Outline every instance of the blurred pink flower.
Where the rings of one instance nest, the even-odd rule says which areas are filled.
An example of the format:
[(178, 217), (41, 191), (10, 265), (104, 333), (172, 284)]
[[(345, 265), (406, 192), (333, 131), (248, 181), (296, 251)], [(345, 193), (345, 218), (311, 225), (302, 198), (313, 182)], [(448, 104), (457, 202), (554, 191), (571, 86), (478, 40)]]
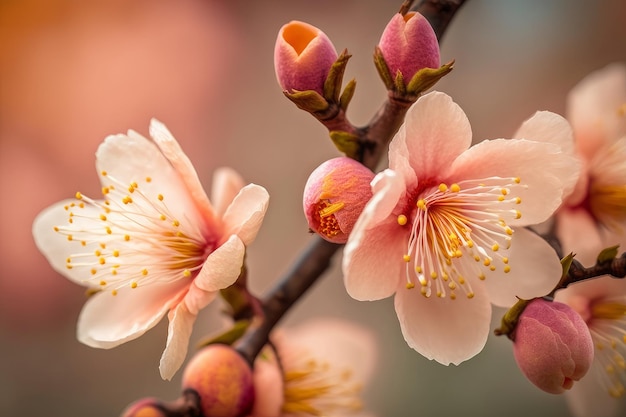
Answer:
[(572, 89), (567, 100), (567, 117), (573, 128), (575, 139), (575, 150), (570, 147), (569, 151), (576, 154), (583, 164), (582, 173), (574, 191), (564, 202), (563, 206), (557, 213), (557, 234), (561, 241), (564, 251), (576, 253), (576, 258), (584, 264), (592, 264), (601, 249), (618, 244), (626, 248), (626, 64), (612, 64), (587, 76)]
[(567, 122), (558, 115), (545, 113), (550, 123), (542, 118), (533, 118), (526, 123), (528, 128), (523, 139), (485, 141), (470, 148), (472, 137), (470, 125), (462, 109), (443, 93), (434, 92), (421, 97), (408, 111), (404, 123), (390, 144), (388, 169), (377, 175), (372, 184), (374, 194), (355, 226), (344, 250), (343, 269), (346, 288), (351, 296), (359, 300), (375, 300), (395, 295), (395, 306), (405, 340), (416, 351), (443, 364), (457, 364), (472, 357), (481, 351), (488, 337), (492, 303), (501, 306), (512, 306), (518, 297), (527, 299), (549, 293), (561, 276), (561, 265), (553, 249), (537, 235), (520, 227), (545, 221), (561, 203), (562, 191), (575, 181), (578, 169), (575, 159), (562, 153), (557, 145), (533, 141), (537, 136), (552, 135), (571, 139), (571, 131)]
[(232, 284), (239, 276), (246, 246), (254, 240), (263, 219), (268, 203), (268, 195), (265, 189), (253, 184), (243, 187), (243, 180), (230, 169), (219, 170), (214, 179), (212, 205), (202, 187), (191, 163), (167, 128), (153, 119), (149, 128), (154, 143), (135, 132), (107, 137), (96, 152), (96, 165), (102, 184), (103, 200), (93, 200), (77, 192), (75, 199), (60, 202), (44, 210), (34, 221), (33, 232), (36, 244), (55, 270), (77, 283), (86, 286), (92, 295), (83, 308), (78, 321), (77, 338), (91, 347), (111, 348), (138, 337), (157, 324), (169, 310), (169, 326), (167, 343), (160, 362), (161, 377), (169, 380), (184, 361), (193, 324), (199, 311), (215, 298), (219, 290)]
[(626, 280), (607, 277), (599, 278), (577, 283), (557, 292), (555, 299), (569, 305), (582, 316), (589, 328), (595, 349), (593, 364), (588, 374), (577, 383), (565, 394), (572, 413), (577, 417), (611, 417), (617, 415), (619, 404), (615, 399), (624, 397), (626, 390)]
[(254, 366), (255, 400), (251, 417), (281, 417), (311, 415), (358, 416), (364, 417), (368, 415), (362, 408), (362, 403), (359, 397), (362, 386), (370, 377), (374, 367), (376, 355), (376, 345), (372, 334), (365, 329), (348, 322), (333, 318), (333, 319), (317, 319), (289, 329), (282, 329), (272, 338), (276, 351), (266, 347), (256, 361)]

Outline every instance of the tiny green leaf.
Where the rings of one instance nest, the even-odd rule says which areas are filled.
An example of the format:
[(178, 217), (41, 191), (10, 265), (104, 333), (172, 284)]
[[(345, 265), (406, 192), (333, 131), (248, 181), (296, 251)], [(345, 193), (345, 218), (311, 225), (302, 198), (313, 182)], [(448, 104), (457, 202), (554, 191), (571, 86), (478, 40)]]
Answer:
[(348, 132), (342, 131), (330, 131), (329, 134), (331, 139), (339, 151), (343, 152), (347, 156), (354, 159), (358, 159), (360, 148), (359, 140), (357, 135)]
[(251, 324), (251, 320), (239, 320), (234, 323), (232, 327), (224, 332), (218, 334), (213, 336), (208, 337), (202, 340), (198, 344), (198, 348), (207, 346), (211, 344), (220, 343), (231, 345), (241, 338)]
[(611, 262), (618, 254), (619, 245), (615, 245), (604, 249), (598, 254), (597, 260), (597, 264), (602, 264), (607, 262)]

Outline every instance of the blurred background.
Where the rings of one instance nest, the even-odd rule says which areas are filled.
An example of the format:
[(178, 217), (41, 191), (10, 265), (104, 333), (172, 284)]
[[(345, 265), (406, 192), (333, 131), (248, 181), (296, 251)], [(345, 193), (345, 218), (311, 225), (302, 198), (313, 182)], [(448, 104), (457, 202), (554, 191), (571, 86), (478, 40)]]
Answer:
[[(212, 171), (219, 166), (233, 166), (249, 181), (267, 187), (272, 201), (263, 227), (248, 256), (252, 288), (261, 295), (288, 266), (310, 237), (301, 211), (301, 191), (310, 172), (324, 160), (337, 155), (322, 126), (283, 97), (273, 74), (273, 48), (278, 28), (293, 19), (306, 21), (324, 30), (339, 50), (346, 48), (353, 54), (345, 79), (356, 78), (358, 86), (348, 115), (356, 125), (366, 124), (386, 94), (371, 62), (372, 51), (388, 21), (402, 1), (320, 0), (316, 1), (104, 0), (0, 0), (0, 12), (0, 298), (0, 416), (117, 416), (127, 404), (145, 395), (170, 400), (179, 396), (181, 371), (171, 382), (160, 381), (158, 363), (166, 338), (166, 320), (139, 339), (109, 351), (89, 348), (76, 341), (75, 324), (84, 300), (84, 290), (53, 272), (34, 246), (30, 230), (33, 217), (45, 207), (78, 191), (96, 197), (101, 191), (94, 168), (94, 151), (105, 136), (132, 128), (146, 135), (150, 117), (157, 117), (169, 127), (193, 161), (204, 184), (209, 185)], [(626, 61), (626, 3), (622, 0), (591, 2), (583, 0), (468, 0), (456, 17), (442, 42), (442, 61), (456, 60), (455, 70), (436, 87), (449, 94), (464, 108), (472, 124), (475, 140), (510, 136), (521, 122), (539, 109), (563, 113), (567, 91), (589, 72), (614, 61)], [(344, 317), (370, 327), (380, 345), (375, 377), (366, 390), (366, 405), (377, 416), (569, 416), (564, 398), (543, 393), (526, 381), (514, 363), (510, 341), (492, 336), (482, 354), (458, 367), (445, 367), (426, 360), (406, 346), (401, 335), (391, 300), (359, 303), (346, 295), (337, 263), (292, 310), (282, 324), (294, 324), (314, 316)], [(192, 343), (219, 326), (217, 304), (204, 311), (195, 328)], [(494, 312), (494, 327), (503, 312)]]

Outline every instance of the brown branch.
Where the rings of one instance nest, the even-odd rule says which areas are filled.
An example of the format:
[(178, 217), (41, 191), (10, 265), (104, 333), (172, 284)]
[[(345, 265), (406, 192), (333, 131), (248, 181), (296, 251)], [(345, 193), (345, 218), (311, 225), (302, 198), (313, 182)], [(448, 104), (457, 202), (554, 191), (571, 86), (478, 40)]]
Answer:
[(574, 259), (570, 267), (567, 275), (567, 279), (563, 284), (562, 288), (564, 288), (571, 284), (581, 281), (608, 275), (618, 279), (626, 277), (626, 252), (620, 256), (604, 262), (600, 262), (590, 267), (584, 267), (581, 263)]

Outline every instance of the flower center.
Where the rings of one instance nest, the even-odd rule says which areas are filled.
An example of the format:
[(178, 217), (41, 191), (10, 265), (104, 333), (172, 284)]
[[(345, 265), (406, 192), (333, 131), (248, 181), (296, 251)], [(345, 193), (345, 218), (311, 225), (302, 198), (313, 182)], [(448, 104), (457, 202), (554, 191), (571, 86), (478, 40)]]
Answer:
[(525, 187), (519, 178), (492, 177), (479, 180), (468, 180), (449, 185), (444, 183), (418, 193), (414, 205), (398, 216), (397, 220), (400, 227), (409, 227), (406, 253), (402, 256), (406, 266), (407, 289), (413, 288), (417, 279), (422, 294), (429, 298), (433, 292), (440, 298), (448, 296), (455, 300), (458, 289), (470, 299), (475, 295), (467, 278), (485, 280), (488, 274), (500, 269), (505, 273), (511, 272), (507, 252), (510, 247), (513, 231), (506, 221), (521, 218), (520, 205), (522, 201), (515, 193)]
[(316, 416), (343, 414), (350, 411), (355, 412), (363, 408), (358, 396), (362, 386), (352, 379), (352, 374), (349, 370), (336, 368), (328, 363), (300, 357), (297, 361), (286, 366), (284, 377), (285, 381), (283, 412), (297, 414), (303, 413)]
[(330, 204), (327, 200), (321, 200), (313, 207), (313, 220), (319, 224), (318, 232), (328, 237), (333, 237), (342, 232), (342, 231), (334, 213), (342, 209), (345, 205), (343, 202)]
[[(102, 188), (103, 200), (94, 200), (77, 192), (75, 201), (65, 206), (69, 224), (55, 227), (55, 231), (66, 236), (70, 244), (76, 244), (80, 249), (66, 258), (67, 269), (77, 269), (84, 273), (84, 282), (96, 290), (110, 290), (114, 296), (124, 285), (132, 288), (151, 283), (162, 283), (192, 277), (202, 266), (207, 256), (214, 248), (214, 242), (209, 242), (198, 227), (186, 218), (180, 219), (173, 215), (167, 205), (165, 195), (143, 191), (138, 182), (123, 184), (103, 171), (101, 175), (109, 180), (109, 184)], [(143, 182), (146, 189), (152, 181), (151, 177), (146, 177)]]
[(592, 184), (589, 191), (590, 195), (589, 203), (592, 214), (599, 222), (617, 232), (622, 233), (626, 232), (622, 226), (626, 221), (626, 184), (618, 185), (608, 185)]
[(588, 324), (595, 346), (594, 360), (600, 365), (595, 370), (599, 370), (601, 382), (611, 396), (617, 398), (622, 397), (626, 392), (626, 297), (617, 297), (601, 303), (594, 303), (591, 307), (591, 318)]

